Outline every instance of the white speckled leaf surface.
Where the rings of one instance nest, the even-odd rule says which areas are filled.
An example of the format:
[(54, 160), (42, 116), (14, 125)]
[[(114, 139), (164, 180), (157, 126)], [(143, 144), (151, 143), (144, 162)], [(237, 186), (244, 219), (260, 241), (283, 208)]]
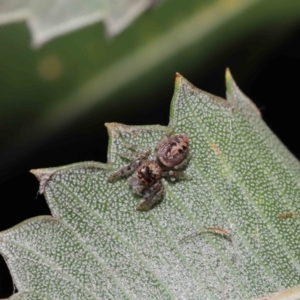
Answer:
[[(193, 157), (185, 171), (192, 179), (174, 183), (164, 180), (165, 194), (163, 202), (149, 212), (139, 212), (135, 209), (142, 199), (133, 195), (123, 179), (112, 184), (107, 181), (112, 169), (116, 169), (127, 163), (118, 155), (126, 151), (126, 144), (149, 146), (152, 150), (159, 140), (164, 137), (168, 128), (161, 126), (129, 126), (112, 123), (107, 125), (110, 138), (108, 153), (109, 164), (86, 162), (58, 168), (33, 170), (40, 181), (40, 191), (44, 193), (53, 216), (45, 216), (34, 218), (0, 234), (0, 251), (6, 260), (19, 293), (13, 296), (14, 300), (37, 299), (250, 299), (298, 285), (300, 280), (299, 223), (297, 216), (300, 210), (299, 163), (278, 140), (261, 119), (259, 112), (249, 99), (243, 95), (227, 72), (228, 102), (197, 89), (178, 74), (171, 109), (170, 125), (176, 133), (186, 133), (190, 139), (190, 147)], [(194, 234), (203, 227), (217, 227), (231, 232), (231, 239), (210, 233)], [(279, 218), (283, 212), (293, 213), (292, 217)]]

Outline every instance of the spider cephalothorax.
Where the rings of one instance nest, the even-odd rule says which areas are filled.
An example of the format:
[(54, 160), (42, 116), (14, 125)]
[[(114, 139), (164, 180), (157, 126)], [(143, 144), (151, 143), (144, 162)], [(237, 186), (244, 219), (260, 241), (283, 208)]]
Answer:
[(149, 150), (143, 154), (137, 155), (136, 159), (128, 165), (120, 169), (109, 177), (109, 181), (112, 182), (121, 177), (126, 177), (130, 176), (128, 179), (128, 184), (134, 193), (142, 196), (144, 200), (136, 209), (142, 211), (147, 211), (149, 210), (162, 200), (164, 192), (164, 188), (161, 182), (161, 177), (169, 177), (178, 178), (183, 177), (182, 171), (177, 171), (182, 168), (187, 164), (191, 157), (188, 153), (189, 147), (189, 140), (187, 136), (182, 134), (177, 135), (173, 135), (165, 138), (159, 142), (155, 149), (156, 153), (156, 160), (147, 160), (150, 154)]

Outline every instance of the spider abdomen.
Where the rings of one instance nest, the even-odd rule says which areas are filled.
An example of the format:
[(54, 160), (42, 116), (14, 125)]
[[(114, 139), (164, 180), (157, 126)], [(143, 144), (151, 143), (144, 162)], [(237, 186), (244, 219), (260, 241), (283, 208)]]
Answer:
[(188, 135), (179, 134), (178, 135), (174, 135), (161, 141), (157, 148), (157, 161), (162, 164), (162, 166), (169, 168), (175, 167), (176, 166), (182, 163), (185, 159), (187, 155), (189, 146), (189, 140), (187, 136)]

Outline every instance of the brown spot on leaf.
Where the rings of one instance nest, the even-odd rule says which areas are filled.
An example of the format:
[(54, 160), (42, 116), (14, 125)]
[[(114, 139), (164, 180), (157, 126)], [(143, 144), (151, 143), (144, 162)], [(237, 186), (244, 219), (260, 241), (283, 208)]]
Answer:
[(297, 214), (294, 212), (284, 212), (280, 214), (279, 217), (281, 219), (291, 218), (296, 219), (298, 218)]
[(216, 155), (220, 155), (221, 153), (220, 149), (218, 148), (217, 144), (213, 143), (210, 145), (212, 150), (213, 150)]

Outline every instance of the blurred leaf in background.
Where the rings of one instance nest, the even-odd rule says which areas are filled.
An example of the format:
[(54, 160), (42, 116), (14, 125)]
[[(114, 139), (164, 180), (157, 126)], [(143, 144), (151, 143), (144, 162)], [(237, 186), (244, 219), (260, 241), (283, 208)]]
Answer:
[(32, 43), (34, 47), (39, 47), (50, 40), (56, 37), (67, 33), (88, 25), (101, 21), (105, 23), (107, 35), (113, 37), (122, 31), (137, 17), (144, 11), (153, 5), (157, 1), (149, 0), (89, 0), (85, 1), (79, 0), (74, 1), (66, 0), (46, 1), (34, 0), (36, 1), (26, 0), (2, 0), (0, 3), (0, 24), (10, 23), (12, 22), (26, 20), (32, 35)]

